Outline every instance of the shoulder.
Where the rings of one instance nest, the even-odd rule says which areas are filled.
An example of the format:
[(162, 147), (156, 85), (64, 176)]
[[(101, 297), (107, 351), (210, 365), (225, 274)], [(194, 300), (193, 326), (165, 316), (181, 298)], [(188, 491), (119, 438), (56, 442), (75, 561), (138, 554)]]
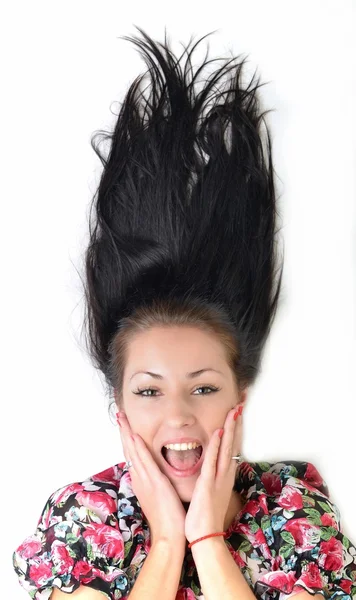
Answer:
[(315, 465), (310, 462), (293, 460), (284, 460), (276, 462), (255, 462), (249, 463), (252, 467), (256, 474), (256, 478), (261, 480), (265, 488), (268, 495), (278, 495), (285, 486), (293, 485), (301, 489), (303, 488), (313, 493), (317, 493), (329, 498), (329, 489), (327, 484), (318, 470)]
[(285, 460), (278, 462), (258, 462), (246, 463), (245, 472), (242, 477), (247, 494), (247, 499), (234, 530), (242, 539), (241, 543), (235, 538), (241, 566), (245, 567), (253, 585), (257, 597), (263, 599), (270, 598), (269, 594), (280, 593), (279, 600), (283, 600), (289, 594), (305, 591), (311, 594), (321, 593), (327, 598), (335, 592), (344, 597), (356, 595), (356, 547), (342, 532), (339, 509), (330, 497), (328, 486), (316, 466), (309, 462)]
[(121, 467), (124, 463), (120, 463), (94, 475), (90, 476), (83, 480), (65, 485), (59, 488), (51, 494), (46, 502), (42, 512), (41, 517), (37, 524), (39, 529), (44, 531), (60, 521), (67, 520), (74, 520), (78, 522), (89, 523), (101, 523), (111, 525), (116, 525), (117, 521), (117, 503), (121, 477), (123, 470)]
[[(140, 529), (132, 531), (125, 520), (120, 520), (120, 500), (126, 505), (124, 481), (122, 480), (124, 463), (120, 463), (84, 480), (68, 484), (59, 488), (50, 494), (42, 510), (34, 533), (26, 538), (13, 553), (13, 566), (21, 584), (29, 593), (42, 592), (54, 586), (65, 592), (71, 593), (79, 588), (80, 583), (90, 586), (106, 594), (108, 598), (114, 598), (114, 588), (119, 585), (121, 592), (128, 591), (132, 583), (126, 571), (134, 554), (137, 550), (137, 569), (145, 556), (145, 551), (139, 552), (138, 541), (143, 541), (143, 534), (139, 538)], [(134, 568), (130, 574), (134, 580), (136, 575)], [(133, 514), (130, 525), (134, 525), (135, 519)]]

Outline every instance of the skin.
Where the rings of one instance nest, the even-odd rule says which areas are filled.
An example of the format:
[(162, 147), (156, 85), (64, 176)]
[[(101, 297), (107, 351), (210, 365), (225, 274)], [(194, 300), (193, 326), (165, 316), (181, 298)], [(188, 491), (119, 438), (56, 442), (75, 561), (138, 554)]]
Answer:
[[(121, 408), (115, 393), (118, 408), (125, 412), (132, 430), (141, 436), (157, 465), (168, 477), (187, 511), (191, 500), (195, 484), (200, 472), (191, 477), (178, 478), (170, 475), (164, 469), (165, 462), (161, 452), (162, 444), (168, 439), (173, 439), (179, 436), (190, 436), (199, 438), (205, 447), (216, 429), (223, 426), (228, 412), (239, 402), (244, 406), (247, 396), (247, 390), (239, 394), (230, 368), (227, 362), (225, 349), (217, 337), (196, 327), (182, 326), (163, 327), (161, 326), (139, 333), (131, 340), (128, 350), (123, 381), (123, 397)], [(225, 522), (226, 529), (244, 504), (239, 493), (232, 491)], [(206, 368), (215, 369), (221, 373), (209, 370), (193, 378), (186, 377), (186, 373), (200, 370)], [(134, 375), (137, 371), (148, 371), (162, 375), (162, 380), (147, 374), (141, 373)], [(150, 388), (156, 391), (145, 391), (139, 395), (133, 393), (146, 388)], [(208, 386), (220, 389), (212, 392)]]

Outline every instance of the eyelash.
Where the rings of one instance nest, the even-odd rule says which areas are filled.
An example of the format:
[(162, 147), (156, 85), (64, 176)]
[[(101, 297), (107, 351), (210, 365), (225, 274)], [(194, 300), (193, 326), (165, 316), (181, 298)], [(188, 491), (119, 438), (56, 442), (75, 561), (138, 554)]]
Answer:
[[(148, 397), (155, 397), (155, 395), (153, 394), (144, 395), (142, 392), (147, 391), (151, 391), (156, 392), (157, 390), (153, 388), (147, 387), (145, 388), (140, 388), (133, 392), (134, 394), (143, 396)], [(203, 385), (205, 386), (200, 386), (195, 389), (194, 391), (198, 390), (199, 389), (208, 389), (212, 390), (208, 394), (213, 393), (218, 391), (222, 388), (220, 388), (213, 386), (207, 386)], [(206, 394), (198, 394), (201, 395), (208, 395)]]

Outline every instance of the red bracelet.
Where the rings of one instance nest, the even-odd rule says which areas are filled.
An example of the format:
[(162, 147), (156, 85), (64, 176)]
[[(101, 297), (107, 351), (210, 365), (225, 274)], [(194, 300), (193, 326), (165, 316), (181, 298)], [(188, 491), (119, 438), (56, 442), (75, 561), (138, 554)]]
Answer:
[(188, 548), (192, 548), (190, 547), (197, 542), (198, 542), (204, 539), (214, 536), (222, 536), (226, 537), (227, 533), (225, 532), (220, 532), (218, 533), (213, 533), (202, 537), (197, 539), (192, 542), (188, 544)]

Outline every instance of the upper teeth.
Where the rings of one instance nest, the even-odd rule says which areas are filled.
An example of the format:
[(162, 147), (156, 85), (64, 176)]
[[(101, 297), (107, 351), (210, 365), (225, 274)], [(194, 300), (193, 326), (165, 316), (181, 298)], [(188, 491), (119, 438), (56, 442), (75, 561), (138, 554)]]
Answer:
[(188, 450), (194, 449), (202, 445), (199, 443), (193, 442), (195, 443), (169, 444), (164, 446), (165, 448), (179, 451), (182, 450)]

